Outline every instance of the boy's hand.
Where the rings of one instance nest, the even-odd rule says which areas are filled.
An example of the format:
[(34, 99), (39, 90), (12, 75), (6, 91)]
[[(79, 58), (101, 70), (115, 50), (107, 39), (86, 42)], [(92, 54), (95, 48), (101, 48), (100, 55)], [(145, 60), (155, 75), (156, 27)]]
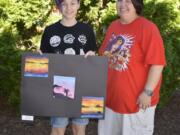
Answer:
[(41, 50), (37, 50), (37, 54), (38, 52), (41, 56), (43, 54)]
[(88, 51), (85, 55), (84, 57), (87, 58), (87, 56), (95, 56), (95, 52), (93, 51)]

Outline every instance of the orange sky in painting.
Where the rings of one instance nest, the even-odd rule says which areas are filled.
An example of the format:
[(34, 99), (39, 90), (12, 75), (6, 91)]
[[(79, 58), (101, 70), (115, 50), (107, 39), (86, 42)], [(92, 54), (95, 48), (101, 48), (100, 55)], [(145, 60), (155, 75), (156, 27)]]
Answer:
[(48, 61), (50, 61), (46, 58), (26, 58), (25, 63), (25, 72), (29, 72), (40, 73), (47, 73), (48, 71)]
[(45, 64), (49, 62), (50, 61), (46, 58), (26, 58), (25, 62), (34, 63), (45, 63)]
[(87, 113), (85, 114), (92, 113), (97, 113), (98, 112), (103, 113), (103, 100), (102, 99), (90, 98), (91, 99), (87, 98), (84, 98), (82, 102), (82, 106), (81, 113), (85, 113), (83, 114)]
[(82, 104), (84, 106), (97, 106), (95, 105), (103, 106), (103, 100), (95, 99), (83, 99)]

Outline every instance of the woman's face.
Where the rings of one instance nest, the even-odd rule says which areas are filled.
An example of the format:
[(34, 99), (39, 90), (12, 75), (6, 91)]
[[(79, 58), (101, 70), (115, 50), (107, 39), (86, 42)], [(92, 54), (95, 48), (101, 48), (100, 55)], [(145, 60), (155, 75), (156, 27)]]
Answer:
[(136, 9), (135, 9), (131, 0), (117, 0), (116, 2), (116, 6), (118, 14), (120, 17), (121, 18), (125, 20), (128, 19), (135, 18), (133, 17), (137, 16)]

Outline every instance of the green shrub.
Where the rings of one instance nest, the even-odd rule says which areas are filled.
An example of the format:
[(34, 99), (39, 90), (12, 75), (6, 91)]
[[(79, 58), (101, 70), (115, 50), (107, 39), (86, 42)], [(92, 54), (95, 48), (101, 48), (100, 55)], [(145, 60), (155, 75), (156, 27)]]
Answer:
[(180, 4), (178, 0), (166, 0), (162, 1), (154, 0), (148, 1), (150, 0), (146, 0), (144, 14), (147, 18), (153, 21), (158, 27), (159, 28), (164, 41), (166, 55), (167, 65), (164, 70), (163, 75), (163, 81), (161, 89), (161, 94), (160, 107), (165, 105), (168, 102), (172, 95), (174, 91), (178, 88), (180, 88), (180, 61), (180, 24), (180, 10), (178, 6)]
[(0, 34), (0, 59), (1, 57), (0, 66), (0, 96), (4, 96), (7, 97), (8, 101), (8, 102), (14, 106), (18, 106), (20, 102), (19, 94), (20, 78), (20, 62), (21, 64), (20, 57), (20, 50), (19, 52), (16, 48), (16, 41), (17, 37), (16, 37), (12, 34), (11, 30), (7, 30)]
[[(0, 0), (0, 59), (1, 57), (0, 66), (0, 96), (4, 96), (8, 98), (9, 103), (15, 106), (19, 106), (20, 100), (20, 76), (21, 54), (22, 51), (28, 50), (32, 51), (36, 49), (38, 45), (33, 43), (34, 41), (39, 42), (41, 37), (39, 31), (38, 33), (37, 28), (43, 28), (48, 21), (49, 16), (52, 11), (53, 5), (52, 7), (53, 1), (35, 0), (17, 0), (11, 0), (3, 1), (5, 0)], [(156, 23), (159, 28), (164, 41), (166, 52), (167, 66), (164, 71), (163, 80), (163, 84), (161, 90), (161, 96), (160, 107), (167, 103), (175, 89), (180, 88), (180, 62), (180, 18), (180, 4), (179, 0), (145, 0), (144, 16), (149, 19)], [(85, 22), (92, 24), (96, 32), (97, 40), (99, 47), (104, 37), (105, 31), (108, 26), (113, 20), (117, 18), (115, 6), (115, 0), (98, 0), (94, 1), (90, 0), (81, 1), (81, 8), (79, 12), (78, 19)]]
[(0, 66), (0, 96), (6, 97), (8, 101), (8, 103), (18, 108), (20, 104), (20, 85), (21, 77), (20, 79), (21, 59), (21, 52), (29, 50), (30, 51), (34, 51), (37, 47), (33, 43), (31, 38), (35, 37), (34, 36), (39, 34), (37, 31), (37, 27), (41, 27), (46, 21), (52, 9), (52, 1), (36, 0), (25, 0), (27, 1), (21, 0), (11, 0), (3, 1), (5, 0), (0, 0), (0, 26), (1, 24), (0, 31), (0, 59), (1, 57)]

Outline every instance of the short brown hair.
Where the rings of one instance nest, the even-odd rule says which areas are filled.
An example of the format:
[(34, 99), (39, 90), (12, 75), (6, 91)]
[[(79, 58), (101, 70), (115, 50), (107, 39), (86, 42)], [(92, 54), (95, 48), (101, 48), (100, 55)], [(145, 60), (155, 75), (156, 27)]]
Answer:
[(143, 5), (143, 0), (131, 0), (133, 5), (136, 10), (136, 12), (139, 16), (140, 15), (142, 14), (144, 3)]
[[(58, 6), (62, 5), (60, 4), (65, 0), (55, 0), (56, 5)], [(79, 2), (81, 0), (76, 0)]]

